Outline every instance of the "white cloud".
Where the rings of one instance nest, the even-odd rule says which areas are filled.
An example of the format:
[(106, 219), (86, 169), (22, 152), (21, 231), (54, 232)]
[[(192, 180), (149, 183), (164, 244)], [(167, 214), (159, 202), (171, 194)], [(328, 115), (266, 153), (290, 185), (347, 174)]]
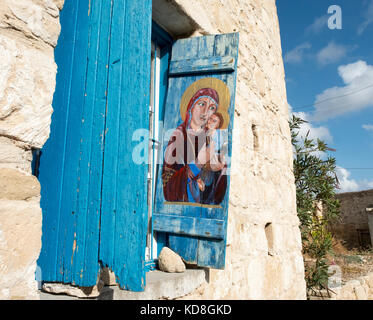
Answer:
[(286, 61), (284, 62), (290, 63), (297, 64), (302, 62), (305, 54), (305, 51), (311, 48), (311, 44), (307, 42), (304, 42), (285, 54), (284, 60)]
[(353, 192), (365, 190), (373, 189), (373, 180), (371, 181), (365, 179), (358, 181), (355, 180), (351, 178), (351, 172), (337, 165), (336, 172), (339, 182), (339, 188), (337, 191), (338, 193), (349, 192)]
[[(300, 125), (298, 132), (297, 140), (300, 142), (306, 138), (316, 141), (319, 139), (327, 143), (328, 144), (332, 142), (333, 138), (329, 131), (327, 127), (323, 126), (318, 127), (314, 126), (310, 123), (309, 114), (302, 112), (292, 112), (292, 108), (290, 104), (288, 104), (289, 107), (290, 117), (295, 116), (304, 120), (307, 122)], [(324, 158), (327, 156), (326, 152), (320, 151), (315, 151), (311, 154), (320, 158)]]
[(363, 129), (367, 130), (368, 131), (373, 131), (373, 125), (368, 125), (364, 124), (366, 125), (362, 125)]
[(353, 49), (351, 47), (337, 44), (335, 42), (331, 41), (328, 45), (320, 50), (316, 55), (317, 61), (320, 65), (324, 65), (334, 63), (336, 63), (345, 57), (346, 57), (347, 53)]
[(373, 0), (370, 0), (369, 4), (368, 5), (364, 7), (364, 21), (360, 24), (358, 28), (357, 33), (359, 35), (363, 34), (364, 32), (368, 27), (370, 25), (373, 23)]
[(310, 121), (310, 115), (304, 112), (294, 112), (293, 114), (297, 117), (298, 117), (308, 122), (302, 124), (299, 130), (299, 137), (304, 138), (305, 138), (308, 133), (308, 139), (315, 139), (313, 140), (319, 139), (324, 141), (330, 144), (333, 140), (333, 138), (330, 132), (327, 127), (323, 126), (316, 127), (312, 125), (309, 121)]
[(312, 116), (311, 119), (315, 121), (323, 121), (344, 114), (373, 106), (373, 66), (368, 64), (364, 61), (359, 61), (347, 65), (343, 65), (338, 68), (338, 72), (343, 81), (346, 86), (328, 88), (320, 94), (316, 96), (315, 105), (315, 111)]
[(351, 192), (358, 191), (359, 187), (358, 183), (354, 180), (350, 178), (351, 173), (345, 169), (341, 167), (337, 167), (336, 172), (339, 182), (339, 187), (338, 192)]
[(333, 41), (332, 40), (329, 44), (316, 53), (308, 53), (312, 46), (309, 42), (305, 42), (297, 46), (293, 49), (287, 52), (284, 57), (284, 62), (291, 64), (299, 64), (303, 62), (306, 57), (316, 58), (316, 61), (322, 66), (333, 63), (336, 63), (347, 56), (347, 53), (355, 49), (357, 46), (350, 46), (338, 44)]
[[(364, 179), (360, 180), (356, 180), (351, 177), (351, 172), (344, 168), (337, 165), (336, 170), (336, 174), (338, 178), (339, 184), (339, 188), (335, 191), (339, 193), (348, 192), (353, 192), (365, 190), (373, 189), (373, 180)], [(311, 123), (308, 122), (301, 125), (299, 132), (299, 137), (304, 137), (308, 134), (308, 138), (313, 139), (319, 139), (329, 143), (333, 142), (333, 138), (327, 127), (323, 126), (315, 126)], [(292, 112), (292, 114), (304, 120), (309, 121), (310, 119), (310, 115), (306, 113), (302, 112)], [(315, 152), (314, 155), (321, 157), (321, 158), (327, 155), (323, 152)], [(369, 130), (373, 130), (373, 125), (363, 125), (363, 127), (367, 127)], [(291, 112), (292, 108), (290, 104), (288, 104), (289, 108), (289, 112)]]
[(311, 34), (311, 33), (315, 34), (319, 34), (324, 28), (327, 29), (327, 24), (329, 17), (328, 15), (324, 15), (315, 19), (314, 22), (305, 29), (305, 33), (307, 34)]

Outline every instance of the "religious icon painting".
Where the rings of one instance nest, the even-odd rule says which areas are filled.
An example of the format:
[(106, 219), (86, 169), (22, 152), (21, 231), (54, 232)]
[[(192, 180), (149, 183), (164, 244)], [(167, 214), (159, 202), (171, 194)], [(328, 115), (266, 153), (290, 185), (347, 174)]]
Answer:
[(188, 205), (200, 204), (205, 205), (219, 205), (225, 196), (227, 188), (228, 151), (227, 130), (230, 119), (228, 111), (230, 103), (230, 91), (224, 82), (216, 78), (207, 77), (193, 82), (185, 91), (180, 100), (180, 118), (181, 124), (175, 129), (165, 149), (162, 176), (164, 197), (166, 202), (174, 203), (178, 202)]
[(210, 35), (177, 40), (173, 43), (168, 75), (167, 96), (164, 109), (160, 155), (158, 161), (157, 179), (152, 220), (152, 226), (156, 234), (158, 249), (166, 246), (181, 256), (185, 262), (199, 266), (223, 269), (225, 264), (229, 198), (230, 174), (232, 151), (232, 137), (234, 116), (239, 37), (237, 33)]

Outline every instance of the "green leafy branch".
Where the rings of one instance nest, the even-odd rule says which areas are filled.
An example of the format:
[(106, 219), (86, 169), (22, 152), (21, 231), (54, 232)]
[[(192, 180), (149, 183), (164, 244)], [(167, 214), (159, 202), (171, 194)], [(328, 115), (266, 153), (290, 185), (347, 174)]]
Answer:
[(329, 266), (327, 256), (332, 250), (332, 235), (328, 230), (328, 226), (339, 217), (340, 213), (339, 209), (340, 205), (335, 196), (335, 191), (338, 187), (339, 182), (336, 173), (336, 159), (327, 154), (328, 151), (336, 151), (333, 149), (329, 148), (325, 142), (319, 139), (311, 139), (308, 132), (303, 138), (299, 134), (302, 124), (308, 122), (294, 115), (289, 123), (291, 131), (291, 139), (294, 150), (293, 168), (296, 187), (297, 209), (300, 225), (303, 249), (303, 254), (305, 258), (305, 275), (308, 292), (316, 292), (324, 289), (329, 290), (328, 285), (328, 280), (329, 276), (328, 271)]

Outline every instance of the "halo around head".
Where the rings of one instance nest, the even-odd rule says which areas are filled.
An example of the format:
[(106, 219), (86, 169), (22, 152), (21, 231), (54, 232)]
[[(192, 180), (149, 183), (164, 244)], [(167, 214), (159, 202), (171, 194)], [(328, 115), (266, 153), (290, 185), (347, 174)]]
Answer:
[(217, 110), (223, 117), (224, 121), (223, 125), (220, 129), (227, 129), (229, 124), (230, 118), (228, 113), (228, 109), (230, 104), (230, 94), (229, 89), (225, 83), (221, 80), (216, 78), (208, 77), (196, 81), (191, 84), (185, 91), (181, 99), (180, 106), (180, 114), (183, 121), (185, 121), (187, 107), (189, 102), (197, 91), (204, 88), (211, 88), (217, 91), (219, 98), (219, 105)]

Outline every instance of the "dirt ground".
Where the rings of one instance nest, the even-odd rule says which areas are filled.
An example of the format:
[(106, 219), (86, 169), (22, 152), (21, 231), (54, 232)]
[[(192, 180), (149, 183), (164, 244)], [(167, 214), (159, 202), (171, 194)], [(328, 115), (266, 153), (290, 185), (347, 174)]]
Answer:
[(332, 265), (336, 265), (340, 267), (342, 271), (342, 282), (345, 282), (364, 276), (373, 271), (373, 251), (371, 247), (366, 249), (356, 248), (348, 250), (343, 244), (343, 242), (339, 240), (333, 240), (333, 254), (329, 255), (328, 259)]

